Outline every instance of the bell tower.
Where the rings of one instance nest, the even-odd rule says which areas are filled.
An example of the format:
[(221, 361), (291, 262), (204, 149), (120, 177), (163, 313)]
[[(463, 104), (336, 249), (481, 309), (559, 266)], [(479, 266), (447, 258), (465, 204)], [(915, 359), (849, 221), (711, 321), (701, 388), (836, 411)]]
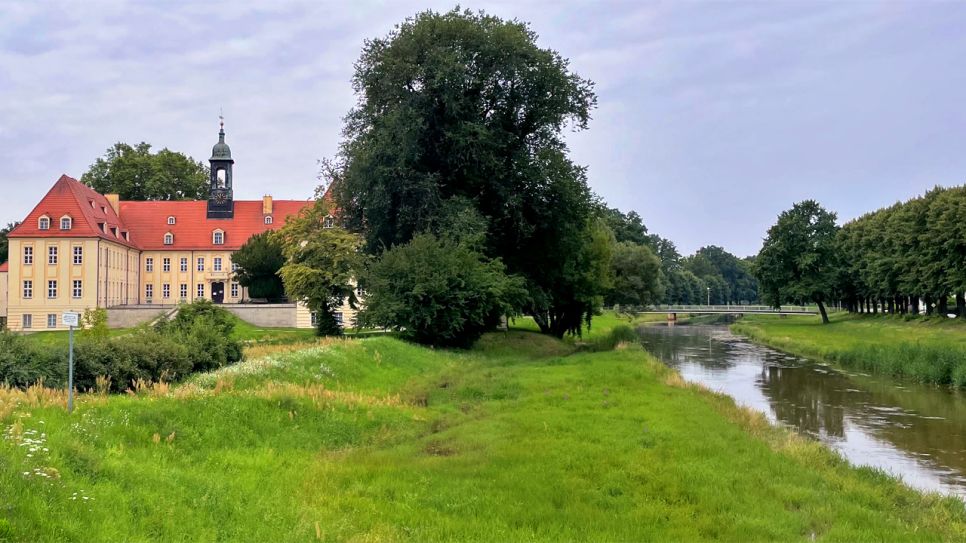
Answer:
[(219, 142), (213, 146), (212, 155), (210, 159), (210, 187), (207, 208), (207, 219), (232, 219), (234, 210), (233, 201), (232, 174), (233, 161), (229, 147), (225, 142), (225, 135), (223, 117), (220, 117)]

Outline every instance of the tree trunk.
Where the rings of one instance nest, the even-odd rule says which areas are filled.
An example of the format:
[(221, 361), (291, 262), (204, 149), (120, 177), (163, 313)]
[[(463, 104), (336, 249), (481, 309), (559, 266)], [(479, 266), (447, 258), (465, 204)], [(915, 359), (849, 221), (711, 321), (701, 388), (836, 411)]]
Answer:
[(930, 317), (933, 313), (933, 299), (931, 295), (927, 294), (924, 298), (925, 306), (925, 314)]
[(948, 307), (948, 296), (944, 294), (939, 298), (938, 303), (938, 314), (945, 317), (949, 314)]
[(823, 324), (828, 324), (829, 320), (826, 309), (823, 302), (820, 300), (815, 300), (818, 306), (821, 316)]
[(910, 296), (911, 301), (910, 305), (911, 307), (911, 312), (916, 315), (918, 315), (920, 311), (920, 307), (919, 300), (920, 302), (918, 295)]
[(895, 314), (895, 299), (890, 297), (888, 300), (888, 312), (891, 316)]
[(957, 313), (958, 317), (962, 319), (966, 319), (966, 295), (961, 292), (956, 292), (956, 299)]

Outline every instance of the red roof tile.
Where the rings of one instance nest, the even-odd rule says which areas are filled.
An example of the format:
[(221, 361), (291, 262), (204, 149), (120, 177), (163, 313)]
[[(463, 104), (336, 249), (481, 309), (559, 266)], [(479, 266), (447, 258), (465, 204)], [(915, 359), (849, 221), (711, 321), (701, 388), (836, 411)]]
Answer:
[(4, 263), (0, 264), (0, 273), (7, 272), (8, 272), (9, 265), (8, 262), (2, 262)]
[[(234, 201), (234, 219), (207, 219), (207, 201), (123, 201), (119, 203), (120, 217), (104, 196), (74, 179), (63, 175), (23, 222), (10, 233), (8, 237), (83, 238), (98, 237), (143, 250), (238, 250), (253, 234), (281, 228), (289, 216), (296, 214), (313, 201), (273, 200), (272, 224), (266, 224), (262, 201)], [(60, 220), (65, 214), (72, 217), (71, 230), (59, 230)], [(224, 245), (213, 244), (214, 230), (224, 231)], [(39, 219), (45, 215), (50, 218), (50, 229), (39, 230)], [(172, 245), (164, 245), (164, 235), (169, 232), (174, 236)], [(168, 217), (175, 217), (175, 225), (168, 225)], [(129, 242), (123, 238), (123, 232), (129, 232)]]
[[(113, 241), (127, 246), (136, 247), (134, 233), (130, 234), (131, 241), (124, 240), (123, 233), (129, 229), (123, 224), (106, 198), (89, 187), (66, 175), (62, 175), (47, 194), (25, 219), (22, 223), (7, 235), (11, 238), (36, 237), (55, 238), (87, 238), (96, 237)], [(65, 216), (71, 216), (73, 226), (68, 230), (60, 230), (60, 219)], [(39, 219), (46, 215), (50, 220), (49, 230), (39, 230)]]
[[(272, 224), (266, 225), (264, 221), (263, 202), (259, 201), (234, 201), (234, 219), (207, 219), (207, 201), (124, 201), (120, 203), (121, 216), (137, 237), (137, 243), (144, 250), (238, 250), (252, 235), (269, 230), (277, 230), (283, 226), (287, 217), (296, 214), (312, 201), (273, 200)], [(223, 245), (213, 245), (213, 232), (220, 229), (225, 233)], [(164, 235), (170, 232), (173, 236), (173, 245), (164, 245)], [(170, 226), (167, 219), (173, 215), (176, 224)]]

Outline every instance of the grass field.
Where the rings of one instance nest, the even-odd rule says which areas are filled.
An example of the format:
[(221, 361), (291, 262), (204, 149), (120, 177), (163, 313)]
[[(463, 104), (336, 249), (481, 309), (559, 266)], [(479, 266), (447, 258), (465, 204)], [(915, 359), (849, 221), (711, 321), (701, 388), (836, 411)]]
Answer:
[(733, 330), (770, 346), (799, 355), (818, 358), (850, 368), (928, 383), (966, 387), (966, 323), (951, 319), (922, 319), (906, 320), (896, 317), (850, 315), (846, 313), (833, 313), (829, 325), (823, 325), (817, 317), (786, 317), (760, 315), (746, 316), (732, 326)]
[[(966, 539), (966, 513), (960, 500), (920, 494), (873, 470), (851, 468), (821, 445), (769, 425), (763, 416), (736, 407), (730, 399), (687, 384), (632, 343), (607, 352), (592, 352), (530, 332), (514, 330), (486, 335), (472, 352), (423, 349), (389, 337), (250, 347), (245, 363), (195, 377), (178, 387), (152, 386), (126, 396), (82, 395), (74, 415), (66, 415), (60, 391), (0, 391), (0, 541), (419, 541), (702, 540), (953, 541)], [(589, 339), (602, 338), (619, 319), (598, 319)]]

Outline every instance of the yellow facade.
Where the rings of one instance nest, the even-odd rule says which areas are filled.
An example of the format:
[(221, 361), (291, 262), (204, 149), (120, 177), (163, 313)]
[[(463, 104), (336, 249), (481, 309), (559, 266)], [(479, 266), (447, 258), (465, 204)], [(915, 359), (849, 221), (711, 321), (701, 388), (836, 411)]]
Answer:
[(213, 300), (221, 290), (221, 303), (240, 303), (245, 297), (246, 292), (233, 278), (231, 256), (231, 251), (206, 251), (146, 251), (142, 253), (141, 264), (142, 280), (140, 288), (141, 303), (150, 304), (172, 305), (182, 302), (190, 302), (201, 298)]
[[(0, 324), (5, 326), (8, 308), (8, 272), (4, 271), (0, 273), (0, 320)], [(0, 329), (4, 328), (0, 325)]]

